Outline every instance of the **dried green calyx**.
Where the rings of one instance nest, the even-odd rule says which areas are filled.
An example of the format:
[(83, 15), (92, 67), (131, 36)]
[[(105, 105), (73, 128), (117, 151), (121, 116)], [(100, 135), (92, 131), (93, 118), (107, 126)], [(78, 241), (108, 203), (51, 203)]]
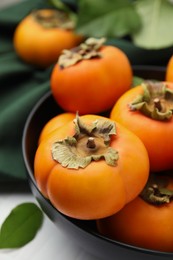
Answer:
[(173, 190), (168, 189), (169, 179), (167, 176), (160, 176), (156, 174), (151, 174), (151, 175), (145, 187), (140, 195), (142, 199), (143, 199), (147, 202), (154, 205), (160, 205), (167, 204), (171, 202), (173, 198)]
[(167, 88), (166, 84), (162, 82), (146, 81), (142, 84), (144, 90), (142, 94), (137, 97), (129, 106), (131, 111), (135, 111), (138, 110), (145, 115), (153, 119), (162, 121), (163, 120), (168, 120), (172, 117), (173, 111), (173, 90)]
[(61, 69), (71, 66), (77, 63), (82, 60), (88, 60), (92, 58), (101, 58), (101, 54), (99, 51), (105, 41), (105, 38), (97, 39), (93, 38), (89, 38), (83, 43), (82, 43), (77, 47), (70, 50), (63, 50), (63, 51), (58, 60), (58, 63)]
[(84, 168), (91, 163), (92, 160), (97, 161), (103, 158), (109, 166), (115, 166), (118, 159), (118, 152), (110, 146), (111, 136), (116, 134), (115, 125), (113, 121), (109, 120), (99, 119), (95, 121), (90, 125), (84, 124), (78, 115), (74, 121), (75, 128), (75, 132), (74, 136), (70, 136), (62, 140), (55, 142), (52, 147), (52, 153), (53, 159), (59, 163), (64, 167), (73, 169)]
[(71, 19), (70, 15), (67, 13), (61, 10), (62, 11), (51, 9), (41, 9), (37, 10), (34, 10), (32, 13), (33, 18), (40, 24), (45, 28), (60, 28), (68, 30), (73, 30), (75, 26), (75, 23), (73, 19)]

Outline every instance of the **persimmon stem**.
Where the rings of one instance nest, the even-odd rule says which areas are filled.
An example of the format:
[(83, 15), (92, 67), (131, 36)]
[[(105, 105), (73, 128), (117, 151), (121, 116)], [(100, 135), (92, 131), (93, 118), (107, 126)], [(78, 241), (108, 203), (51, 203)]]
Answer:
[(53, 17), (54, 17), (52, 12), (41, 12), (37, 14), (37, 18), (41, 20), (45, 20), (49, 22), (50, 22)]
[(96, 147), (95, 141), (94, 137), (89, 137), (87, 143), (87, 147), (91, 149), (95, 149)]
[(101, 58), (102, 56), (100, 50), (104, 43), (106, 39), (104, 38), (97, 39), (93, 38), (89, 38), (84, 42), (82, 43), (78, 46), (70, 50), (64, 50), (60, 56), (58, 60), (58, 63), (61, 69), (63, 69), (67, 67), (72, 66), (79, 62), (80, 61), (85, 60), (89, 60), (95, 58)]
[(145, 82), (141, 84), (141, 85), (143, 89), (143, 93), (139, 94), (130, 104), (129, 106), (131, 111), (135, 111), (138, 110), (144, 115), (155, 120), (162, 121), (170, 120), (172, 118), (173, 114), (173, 91), (169, 86), (169, 84), (165, 84), (164, 82), (146, 81)]
[(159, 109), (157, 110), (160, 111), (162, 110), (162, 107), (161, 102), (159, 98), (155, 98), (154, 101), (155, 108)]
[(104, 119), (98, 119), (94, 121), (90, 124), (86, 124), (81, 120), (77, 114), (74, 120), (74, 136), (68, 136), (62, 140), (57, 140), (52, 146), (52, 158), (63, 166), (72, 169), (86, 168), (92, 161), (105, 160), (106, 164), (110, 166), (116, 166), (118, 161), (119, 157), (118, 151), (111, 146), (110, 142), (108, 142), (112, 135), (116, 135), (115, 122), (110, 120)]
[(154, 205), (158, 205), (158, 206), (166, 203), (166, 204), (170, 203), (173, 199), (173, 191), (168, 189), (167, 186), (163, 185), (165, 184), (161, 182), (163, 181), (164, 182), (163, 178), (162, 181), (160, 178), (160, 184), (154, 183), (152, 183), (146, 186), (143, 190), (140, 196), (147, 202)]
[(58, 10), (48, 9), (41, 9), (37, 10), (34, 10), (32, 13), (33, 18), (41, 25), (46, 28), (61, 28), (69, 30), (75, 29), (74, 28), (75, 25), (74, 22), (66, 12)]

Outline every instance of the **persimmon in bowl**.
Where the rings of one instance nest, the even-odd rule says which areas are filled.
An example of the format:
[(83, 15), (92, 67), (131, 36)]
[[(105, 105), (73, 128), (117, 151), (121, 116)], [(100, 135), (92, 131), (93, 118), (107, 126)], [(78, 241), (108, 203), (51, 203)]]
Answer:
[[(88, 251), (101, 259), (107, 259), (132, 260), (137, 259), (146, 260), (144, 259), (153, 260), (158, 260), (173, 259), (173, 253), (163, 252), (135, 246), (111, 239), (99, 233), (94, 220), (82, 220), (70, 217), (65, 215), (56, 209), (48, 199), (43, 196), (38, 187), (34, 175), (34, 160), (40, 134), (44, 126), (50, 119), (63, 112), (63, 110), (57, 105), (50, 91), (39, 100), (30, 113), (26, 121), (24, 129), (22, 142), (23, 156), (31, 189), (34, 196), (38, 201), (42, 209), (45, 213), (54, 223), (60, 229)], [(134, 69), (134, 75), (148, 79), (154, 79), (163, 80), (165, 76), (165, 72), (163, 68), (147, 67), (138, 67)]]

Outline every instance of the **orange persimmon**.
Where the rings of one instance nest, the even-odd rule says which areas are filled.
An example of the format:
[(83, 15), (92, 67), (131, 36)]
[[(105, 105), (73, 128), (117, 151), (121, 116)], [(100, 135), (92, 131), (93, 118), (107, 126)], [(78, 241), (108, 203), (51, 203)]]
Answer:
[(75, 113), (77, 110), (80, 115), (89, 113), (96, 114), (110, 109), (118, 98), (126, 91), (129, 89), (132, 83), (132, 70), (131, 65), (125, 53), (116, 47), (103, 45), (105, 39), (98, 39), (90, 38), (77, 47), (69, 51), (65, 50), (63, 54), (59, 58), (53, 69), (51, 77), (51, 88), (53, 96), (59, 105), (66, 111)]
[(36, 65), (40, 67), (47, 67), (56, 62), (60, 54), (63, 49), (69, 49), (77, 45), (82, 41), (82, 37), (75, 34), (73, 29), (73, 24), (69, 17), (66, 14), (54, 9), (40, 9), (32, 12), (21, 21), (16, 28), (13, 41), (16, 52), (25, 62)]
[(155, 250), (167, 252), (173, 252), (173, 200), (172, 202), (173, 194), (173, 180), (171, 176), (161, 175), (160, 177), (157, 173), (157, 176), (150, 175), (150, 179), (146, 186), (141, 195), (136, 198), (131, 202), (125, 206), (122, 210), (115, 214), (107, 218), (98, 220), (97, 225), (98, 230), (101, 234), (106, 236), (112, 239), (135, 246), (147, 249)]
[(62, 213), (71, 217), (82, 219), (96, 219), (108, 216), (118, 211), (127, 203), (132, 200), (140, 193), (148, 179), (149, 169), (149, 163), (147, 151), (139, 138), (131, 132), (119, 124), (107, 118), (95, 115), (85, 115), (80, 117), (77, 116), (75, 120), (68, 123), (49, 134), (39, 145), (35, 155), (34, 166), (34, 173), (37, 185), (42, 194)]
[(121, 96), (117, 102), (112, 109), (110, 114), (110, 118), (120, 123), (136, 134), (142, 141), (147, 149), (150, 161), (150, 170), (156, 172), (173, 168), (173, 140), (172, 136), (173, 130), (173, 118), (172, 114), (173, 110), (173, 84), (168, 82), (163, 82), (147, 81), (142, 84), (136, 87), (131, 89)]

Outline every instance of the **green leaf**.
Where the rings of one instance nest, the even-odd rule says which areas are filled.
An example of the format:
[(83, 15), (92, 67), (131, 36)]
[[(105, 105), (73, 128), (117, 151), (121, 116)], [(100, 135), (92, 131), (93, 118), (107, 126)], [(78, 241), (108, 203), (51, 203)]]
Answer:
[(0, 247), (1, 249), (6, 248), (18, 248), (23, 246), (32, 240), (41, 226), (43, 221), (43, 214), (39, 207), (36, 204), (32, 203), (22, 203), (13, 209), (2, 225), (0, 232)]
[(63, 9), (67, 7), (67, 6), (70, 7), (76, 7), (77, 5), (77, 0), (49, 0), (47, 1), (55, 7), (56, 8), (65, 10)]
[(131, 85), (132, 88), (137, 86), (141, 84), (144, 80), (143, 78), (137, 76), (133, 76), (132, 87)]
[(141, 47), (148, 49), (156, 49), (165, 48), (170, 46), (173, 45), (173, 33), (171, 33), (171, 31), (173, 23), (173, 6), (169, 1), (165, 0), (137, 0), (135, 6), (137, 11), (140, 16), (142, 21), (142, 25), (141, 29), (133, 34), (132, 38), (135, 45)]
[(121, 37), (131, 33), (139, 29), (140, 27), (140, 18), (131, 2), (127, 0), (118, 0), (114, 1), (110, 0), (79, 0), (78, 9), (78, 19), (77, 24), (76, 31), (86, 36), (101, 37)]
[(69, 11), (69, 8), (60, 0), (49, 0), (49, 3), (59, 10), (65, 11)]

